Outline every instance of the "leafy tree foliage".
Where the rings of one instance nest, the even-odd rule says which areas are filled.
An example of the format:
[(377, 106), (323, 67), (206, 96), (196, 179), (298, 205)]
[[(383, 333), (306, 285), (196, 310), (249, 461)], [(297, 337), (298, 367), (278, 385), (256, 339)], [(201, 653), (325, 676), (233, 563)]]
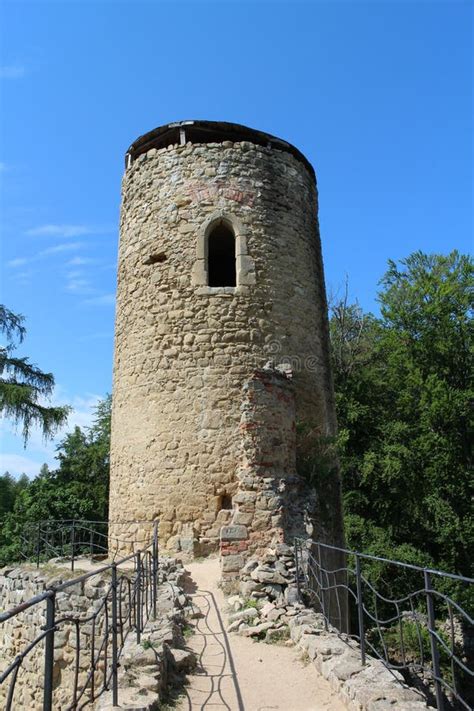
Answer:
[(416, 253), (399, 263), (391, 262), (381, 282), (381, 319), (364, 313), (357, 304), (348, 304), (347, 297), (333, 306), (330, 326), (338, 419), (347, 535), (349, 545), (390, 557), (425, 564), (429, 561), (442, 568), (468, 575), (473, 573), (474, 521), (472, 505), (474, 490), (472, 466), (473, 400), (473, 262), (455, 251), (446, 256)]
[(28, 477), (24, 474), (22, 474), (17, 481), (8, 471), (0, 476), (0, 518), (13, 509), (15, 501), (19, 493), (28, 485), (29, 481)]
[[(77, 427), (63, 439), (58, 448), (57, 460), (60, 466), (51, 472), (45, 464), (41, 469), (40, 474), (26, 485), (24, 481), (14, 497), (9, 511), (0, 511), (0, 564), (20, 558), (21, 536), (27, 524), (43, 519), (66, 519), (77, 518), (99, 520), (106, 520), (108, 515), (108, 497), (111, 397), (107, 396), (96, 408), (95, 417), (92, 427), (85, 431)], [(0, 479), (0, 486), (6, 475)]]
[(25, 357), (20, 358), (12, 355), (17, 345), (23, 341), (26, 332), (23, 323), (23, 316), (15, 314), (4, 306), (0, 304), (0, 330), (6, 339), (6, 345), (0, 345), (0, 413), (6, 417), (12, 419), (17, 425), (21, 423), (25, 446), (32, 424), (40, 425), (45, 438), (51, 438), (59, 427), (65, 423), (70, 409), (66, 407), (47, 407), (42, 402), (51, 396), (54, 385), (54, 376), (50, 373), (45, 373)]

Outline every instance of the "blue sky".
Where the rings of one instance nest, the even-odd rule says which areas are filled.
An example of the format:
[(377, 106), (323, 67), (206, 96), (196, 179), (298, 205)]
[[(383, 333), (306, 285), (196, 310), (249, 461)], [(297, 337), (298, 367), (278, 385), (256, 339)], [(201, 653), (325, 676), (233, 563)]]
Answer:
[[(91, 408), (111, 387), (116, 256), (121, 177), (125, 150), (138, 135), (172, 120), (199, 118), (240, 122), (282, 137), (298, 146), (315, 166), (320, 194), (320, 219), (328, 291), (337, 293), (348, 274), (351, 294), (367, 309), (376, 310), (376, 287), (389, 259), (401, 259), (417, 249), (429, 252), (472, 249), (473, 220), (472, 197), (472, 3), (462, 0), (334, 1), (175, 2), (105, 1), (10, 2), (3, 2), (0, 70), (1, 132), (0, 138), (2, 303), (26, 317), (27, 337), (17, 354), (26, 355), (56, 377), (55, 401), (75, 406), (69, 425), (90, 423)], [(55, 443), (44, 444), (35, 432), (26, 450), (8, 423), (2, 423), (3, 472), (36, 474), (42, 462), (54, 463)]]

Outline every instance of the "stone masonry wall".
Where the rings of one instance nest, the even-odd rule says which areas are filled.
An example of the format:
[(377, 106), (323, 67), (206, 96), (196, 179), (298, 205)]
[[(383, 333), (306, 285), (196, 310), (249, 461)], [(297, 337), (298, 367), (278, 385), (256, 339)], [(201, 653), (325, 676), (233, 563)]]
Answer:
[(249, 555), (261, 555), (270, 544), (291, 542), (294, 535), (302, 535), (304, 531), (304, 513), (312, 496), (305, 483), (296, 473), (296, 434), (294, 389), (291, 376), (268, 367), (256, 371), (244, 386), (240, 428), (241, 434), (241, 453), (238, 474), (238, 489), (233, 498), (233, 514), (230, 524), (221, 529), (221, 544), (220, 548), (223, 580), (235, 577), (241, 572)]
[[(0, 673), (4, 670), (25, 647), (39, 635), (46, 622), (46, 602), (42, 602), (28, 609), (0, 625)], [(43, 592), (52, 585), (63, 581), (63, 577), (57, 571), (55, 575), (40, 570), (19, 567), (11, 569), (7, 568), (0, 571), (0, 604), (3, 611), (8, 610)], [(63, 623), (55, 635), (53, 704), (55, 709), (65, 708), (70, 703), (74, 677), (74, 663), (76, 651), (75, 629), (73, 623)], [(12, 707), (33, 710), (43, 708), (44, 642), (40, 642), (25, 658), (19, 670)], [(69, 614), (83, 618), (92, 614), (100, 602), (106, 582), (104, 578), (94, 577), (84, 583), (78, 583), (57, 594), (56, 618)], [(87, 649), (91, 634), (91, 625), (81, 625), (80, 644)], [(2, 708), (8, 693), (11, 674), (5, 683), (0, 686), (0, 704)], [(79, 685), (85, 681), (85, 669), (90, 659), (83, 656), (79, 672)], [(97, 638), (100, 638), (102, 622), (98, 623)]]
[[(231, 516), (224, 503), (237, 492), (242, 386), (269, 359), (292, 364), (296, 418), (313, 423), (324, 437), (335, 433), (335, 418), (328, 356), (327, 313), (317, 217), (317, 196), (314, 178), (304, 163), (289, 153), (244, 141), (171, 146), (141, 154), (126, 171), (123, 182), (117, 304), (112, 429), (110, 517), (113, 535), (127, 534), (125, 520), (160, 518), (160, 537), (170, 549), (201, 553), (217, 549), (220, 529)], [(239, 248), (246, 253), (236, 288), (205, 287), (202, 282), (202, 252), (199, 245), (204, 225), (213, 217), (226, 219), (239, 235)], [(336, 522), (326, 535), (334, 542), (341, 537), (339, 486), (336, 480), (333, 489), (325, 493)]]
[[(189, 653), (173, 648), (183, 646), (181, 628), (184, 624), (184, 614), (193, 610), (181, 586), (184, 578), (184, 568), (174, 559), (161, 557), (160, 562), (156, 620), (149, 619), (142, 634), (142, 644), (137, 644), (135, 633), (127, 630), (128, 601), (126, 583), (122, 588), (122, 600), (119, 605), (125, 625), (125, 646), (121, 653), (119, 668), (119, 699), (121, 707), (129, 704), (134, 708), (155, 708), (166, 687), (168, 669), (175, 671), (189, 659)], [(84, 582), (78, 582), (56, 595), (56, 629), (54, 642), (53, 691), (53, 708), (58, 711), (72, 708), (77, 646), (76, 627), (74, 621), (60, 621), (66, 617), (81, 621), (78, 627), (80, 648), (78, 674), (78, 693), (89, 679), (91, 658), (92, 634), (96, 659), (101, 650), (95, 673), (95, 691), (97, 695), (103, 690), (105, 661), (110, 675), (111, 655), (111, 638), (107, 647), (102, 647), (105, 622), (104, 607), (93, 625), (91, 616), (102, 604), (111, 581), (110, 575), (106, 572), (91, 577)], [(69, 572), (48, 566), (48, 570), (22, 567), (0, 569), (0, 610), (6, 611), (25, 602), (69, 578)], [(23, 611), (0, 625), (0, 675), (19, 654), (41, 633), (46, 621), (44, 601)], [(18, 673), (12, 704), (13, 710), (38, 711), (43, 710), (44, 641), (40, 641), (25, 657)], [(13, 673), (0, 686), (0, 708), (4, 709)], [(111, 691), (99, 696), (98, 709), (111, 708), (112, 700)], [(85, 702), (90, 692), (90, 683), (80, 703)], [(126, 569), (119, 569), (119, 575), (127, 575)], [(111, 607), (109, 602), (108, 609), (110, 623)], [(123, 641), (119, 631), (119, 645)], [(89, 703), (88, 708), (96, 707)]]
[[(296, 451), (296, 429), (294, 388), (291, 371), (274, 369), (270, 363), (263, 369), (258, 369), (244, 386), (241, 413), (241, 454), (238, 472), (238, 489), (233, 498), (233, 514), (230, 524), (222, 527), (220, 536), (221, 576), (224, 589), (233, 589), (233, 581), (238, 581), (249, 591), (248, 565), (262, 566), (263, 581), (259, 577), (260, 566), (256, 571), (258, 583), (267, 581), (271, 588), (278, 588), (281, 582), (288, 551), (292, 551), (295, 536), (306, 539), (309, 532), (316, 532), (319, 541), (324, 533), (319, 516), (318, 496), (313, 486), (297, 472)], [(328, 612), (333, 623), (344, 629), (347, 622), (346, 597), (341, 591), (339, 606), (334, 599)], [(335, 569), (344, 568), (344, 556), (336, 551), (325, 551), (325, 563)], [(282, 550), (283, 560), (278, 562), (280, 570), (268, 566)], [(252, 581), (258, 598), (265, 587)], [(340, 582), (345, 582), (341, 573)]]

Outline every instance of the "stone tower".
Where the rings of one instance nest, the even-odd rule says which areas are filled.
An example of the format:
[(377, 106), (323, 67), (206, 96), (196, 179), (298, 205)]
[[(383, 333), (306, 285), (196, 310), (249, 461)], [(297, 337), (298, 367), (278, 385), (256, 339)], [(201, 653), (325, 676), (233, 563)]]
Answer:
[[(115, 345), (111, 461), (110, 521), (116, 533), (137, 533), (148, 526), (125, 523), (131, 520), (160, 520), (160, 542), (174, 550), (204, 553), (217, 548), (222, 526), (236, 524), (230, 536), (257, 542), (278, 528), (282, 540), (309, 524), (332, 543), (342, 541), (340, 494), (337, 467), (324, 461), (328, 441), (335, 433), (335, 417), (329, 360), (327, 310), (317, 215), (317, 194), (314, 170), (306, 158), (293, 146), (273, 136), (235, 124), (206, 121), (185, 121), (160, 127), (137, 139), (127, 151), (122, 196)], [(303, 433), (304, 460), (308, 459), (307, 444), (313, 437), (315, 464), (310, 478), (299, 470), (295, 458), (295, 430)]]

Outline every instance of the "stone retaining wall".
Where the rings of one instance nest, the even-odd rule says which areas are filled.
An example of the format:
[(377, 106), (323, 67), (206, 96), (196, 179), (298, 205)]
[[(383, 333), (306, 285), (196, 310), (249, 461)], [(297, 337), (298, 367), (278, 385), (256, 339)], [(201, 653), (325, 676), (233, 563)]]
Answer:
[(345, 703), (350, 711), (426, 711), (426, 703), (420, 693), (406, 686), (401, 675), (395, 671), (389, 671), (381, 661), (368, 656), (366, 665), (362, 667), (359, 644), (344, 635), (339, 635), (335, 629), (325, 630), (323, 617), (311, 610), (301, 610), (289, 622), (291, 639), (306, 653), (309, 659), (319, 673), (326, 678)]
[(173, 559), (168, 559), (165, 563), (167, 581), (159, 587), (157, 610), (157, 619), (148, 621), (138, 643), (134, 634), (129, 636), (121, 653), (118, 675), (118, 706), (112, 706), (112, 695), (110, 691), (101, 696), (96, 705), (96, 711), (116, 711), (122, 709), (129, 711), (151, 711), (161, 707), (161, 702), (166, 698), (171, 687), (181, 689), (185, 681), (185, 674), (193, 669), (197, 662), (194, 653), (188, 650), (183, 635), (183, 630), (187, 620), (195, 615), (195, 609), (182, 588), (184, 568)]
[[(180, 615), (177, 611), (186, 608), (187, 600), (180, 586), (184, 569), (172, 559), (161, 558), (160, 565), (161, 584), (158, 597), (158, 619), (148, 625), (142, 640), (149, 640), (157, 652), (155, 668), (147, 671), (154, 677), (154, 682), (148, 681), (153, 687), (154, 698), (162, 692), (167, 678), (167, 671), (174, 657), (168, 653), (171, 647), (178, 646), (181, 640), (179, 629)], [(70, 572), (47, 566), (48, 572), (23, 567), (0, 569), (0, 608), (6, 610), (15, 607), (50, 588), (72, 577)], [(57, 711), (68, 708), (72, 701), (77, 647), (76, 627), (73, 622), (60, 623), (55, 635), (53, 678), (53, 708)], [(0, 673), (39, 635), (45, 622), (45, 601), (31, 607), (0, 625)], [(106, 573), (89, 578), (84, 582), (75, 584), (56, 595), (56, 621), (65, 615), (76, 619), (87, 620), (98, 608), (110, 583), (110, 575)], [(43, 707), (44, 644), (42, 640), (25, 658), (19, 670), (13, 700), (13, 709), (22, 708), (32, 711), (40, 711)], [(134, 657), (145, 652), (143, 646), (134, 644), (135, 635), (131, 630), (123, 653), (121, 677), (122, 688), (132, 687), (125, 697), (129, 700), (137, 685), (132, 682), (134, 674), (129, 667), (142, 666), (139, 660), (135, 666)], [(92, 622), (85, 622), (79, 624), (79, 641), (82, 652), (79, 658), (78, 688), (83, 687), (90, 669)], [(95, 672), (96, 692), (101, 689), (104, 681), (104, 655), (102, 655)], [(104, 615), (99, 615), (95, 624), (96, 653), (101, 642), (104, 629)], [(5, 706), (11, 675), (0, 687), (0, 707)], [(111, 643), (109, 639), (108, 652), (108, 669), (110, 670)], [(78, 569), (74, 575), (81, 575)]]
[[(48, 572), (23, 567), (5, 568), (0, 571), (0, 608), (5, 611), (31, 599), (54, 585), (58, 585), (71, 577), (67, 572), (48, 567)], [(38, 636), (46, 622), (46, 601), (31, 607), (0, 625), (0, 672), (4, 670), (24, 648)], [(76, 652), (77, 642), (72, 624), (62, 624), (60, 629), (55, 635), (54, 666), (54, 690), (53, 695), (55, 708), (61, 708), (70, 700), (74, 674), (73, 664)], [(43, 696), (44, 646), (43, 640), (28, 654), (21, 665), (16, 683), (13, 708), (42, 709)], [(73, 586), (56, 595), (56, 616), (73, 615), (88, 617), (96, 610), (108, 581), (99, 576)], [(91, 625), (81, 625), (80, 644), (87, 648), (91, 634)], [(5, 702), (11, 674), (6, 682), (0, 686), (0, 704)], [(79, 672), (79, 685), (85, 681), (85, 661)], [(101, 623), (96, 631), (99, 636), (102, 631)]]

